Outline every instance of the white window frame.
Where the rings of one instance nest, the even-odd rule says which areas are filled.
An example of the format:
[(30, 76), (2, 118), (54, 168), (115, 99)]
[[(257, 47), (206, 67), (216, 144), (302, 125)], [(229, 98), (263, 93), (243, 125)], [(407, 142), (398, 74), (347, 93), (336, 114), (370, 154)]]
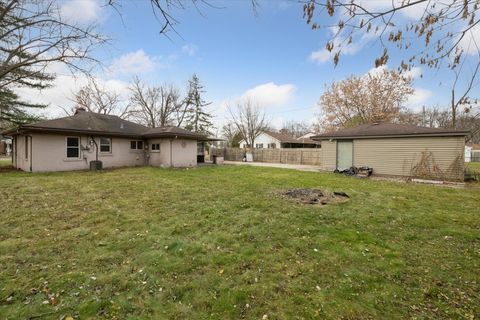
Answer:
[[(106, 154), (111, 154), (112, 152), (112, 139), (107, 137), (100, 137), (99, 140), (99, 153)], [(109, 151), (102, 151), (102, 146), (106, 146), (108, 144), (102, 144), (102, 139), (105, 139), (109, 141), (108, 145), (109, 147)]]
[[(81, 138), (78, 136), (67, 136), (65, 140), (65, 149), (66, 155), (65, 153), (66, 159), (80, 159), (81, 157)], [(70, 148), (74, 148), (78, 149), (78, 156), (76, 157), (69, 157), (68, 154), (68, 149)], [(73, 138), (77, 139), (78, 143), (78, 146), (74, 147), (70, 146), (68, 146), (68, 140), (69, 138)]]
[(257, 143), (256, 146), (257, 149), (263, 149), (263, 145), (265, 144), (262, 143)]
[[(160, 144), (161, 143), (152, 143), (151, 146), (151, 152), (155, 152), (159, 153), (161, 149)], [(158, 145), (158, 149), (154, 149), (155, 144), (157, 147)]]
[[(144, 148), (144, 141), (142, 140), (130, 140), (130, 150), (134, 150), (138, 151), (139, 150), (143, 150)], [(140, 141), (142, 144), (142, 148), (139, 148), (138, 145)], [(136, 143), (135, 144), (135, 148), (132, 148), (132, 142)]]

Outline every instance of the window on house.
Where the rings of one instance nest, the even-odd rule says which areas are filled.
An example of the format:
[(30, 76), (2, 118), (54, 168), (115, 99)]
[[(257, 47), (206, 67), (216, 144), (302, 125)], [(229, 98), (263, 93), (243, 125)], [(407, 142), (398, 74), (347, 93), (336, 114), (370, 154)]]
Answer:
[(151, 150), (154, 151), (160, 151), (160, 144), (158, 143), (154, 144), (151, 145)]
[(130, 149), (133, 150), (142, 150), (143, 148), (143, 141), (139, 140), (134, 140), (136, 141), (131, 141), (131, 144)]
[(111, 153), (111, 139), (109, 138), (100, 138), (100, 152), (103, 153)]
[(276, 148), (276, 144), (274, 143), (270, 143), (269, 145), (268, 143), (268, 148)]
[(80, 156), (80, 141), (79, 137), (67, 137), (67, 147), (66, 145), (67, 151), (67, 158), (79, 158)]
[(257, 143), (256, 146), (256, 148), (260, 149), (263, 148), (263, 143)]
[(28, 136), (25, 136), (25, 158), (28, 159), (29, 142)]

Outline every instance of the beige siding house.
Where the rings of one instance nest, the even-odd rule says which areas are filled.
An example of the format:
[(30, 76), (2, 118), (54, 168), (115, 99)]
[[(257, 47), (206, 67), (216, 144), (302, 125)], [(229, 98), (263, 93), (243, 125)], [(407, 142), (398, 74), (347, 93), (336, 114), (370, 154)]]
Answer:
[(40, 122), (21, 126), (3, 133), (13, 138), (12, 160), (14, 167), (24, 171), (35, 172), (80, 170), (90, 169), (90, 161), (101, 161), (104, 168), (148, 165), (162, 167), (192, 167), (197, 165), (197, 142), (207, 140), (206, 136), (175, 127), (148, 128), (132, 122), (124, 120), (116, 116), (99, 114), (80, 110), (73, 116)]
[(465, 137), (469, 132), (446, 129), (429, 128), (407, 125), (384, 123), (369, 124), (311, 137), (322, 142), (322, 169), (329, 171), (346, 169), (352, 166), (359, 167), (365, 166), (372, 168), (375, 175), (414, 177), (451, 180), (464, 180), (464, 155)]

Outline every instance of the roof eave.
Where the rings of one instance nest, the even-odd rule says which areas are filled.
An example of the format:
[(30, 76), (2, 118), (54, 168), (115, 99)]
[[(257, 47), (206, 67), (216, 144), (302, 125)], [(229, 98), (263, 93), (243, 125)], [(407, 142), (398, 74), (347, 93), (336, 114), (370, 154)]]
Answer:
[(105, 131), (85, 130), (77, 129), (55, 128), (47, 128), (28, 126), (21, 126), (13, 130), (9, 133), (14, 133), (19, 134), (27, 132), (57, 133), (76, 134), (94, 135), (99, 136), (97, 135), (114, 136), (132, 138), (141, 138), (142, 136), (141, 134), (121, 132), (111, 132)]
[(176, 133), (178, 134), (166, 132), (164, 133), (159, 133), (143, 134), (142, 137), (147, 138), (182, 138), (187, 139), (196, 140), (209, 139), (205, 136), (198, 135), (192, 134), (186, 134)]

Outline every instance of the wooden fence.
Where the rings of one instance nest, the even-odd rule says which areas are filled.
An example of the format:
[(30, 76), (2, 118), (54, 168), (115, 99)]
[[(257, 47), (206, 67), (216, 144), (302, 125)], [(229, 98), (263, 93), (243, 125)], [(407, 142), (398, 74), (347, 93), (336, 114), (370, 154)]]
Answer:
[(223, 156), (226, 161), (242, 161), (246, 152), (252, 153), (254, 162), (283, 163), (290, 164), (321, 165), (322, 149), (318, 148), (305, 148), (271, 149), (252, 149), (248, 150), (237, 148), (221, 148), (219, 149), (211, 148), (211, 155)]

